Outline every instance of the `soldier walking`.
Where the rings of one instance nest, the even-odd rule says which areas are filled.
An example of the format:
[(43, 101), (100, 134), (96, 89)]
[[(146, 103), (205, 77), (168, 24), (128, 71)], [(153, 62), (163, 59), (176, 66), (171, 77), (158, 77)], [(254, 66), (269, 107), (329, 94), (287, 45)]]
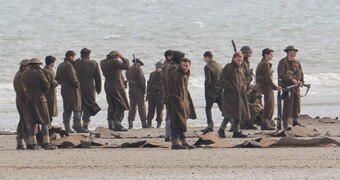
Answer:
[(147, 84), (147, 95), (146, 99), (148, 102), (148, 109), (147, 120), (148, 126), (152, 127), (152, 120), (154, 117), (154, 115), (157, 108), (156, 118), (157, 124), (157, 128), (160, 128), (163, 118), (163, 111), (164, 105), (163, 96), (163, 81), (161, 76), (162, 62), (157, 62), (155, 65), (156, 70), (151, 73)]
[(109, 129), (116, 131), (127, 131), (127, 129), (122, 126), (121, 123), (124, 117), (124, 111), (129, 110), (129, 106), (125, 91), (124, 80), (122, 73), (123, 70), (129, 70), (129, 60), (125, 58), (117, 51), (111, 51), (104, 60), (101, 61), (100, 64), (103, 74), (105, 78), (105, 83), (104, 88), (106, 93), (106, 97), (108, 104), (108, 117), (107, 117)]
[(150, 128), (150, 127), (147, 123), (145, 104), (145, 100), (144, 102), (146, 91), (146, 83), (143, 70), (142, 70), (141, 66), (145, 65), (144, 64), (140, 59), (136, 58), (133, 62), (134, 63), (130, 68), (130, 69), (126, 71), (126, 77), (128, 82), (129, 88), (129, 92), (130, 108), (128, 116), (129, 128), (129, 129), (133, 129), (133, 122), (135, 119), (136, 113), (136, 109), (138, 106), (138, 111), (142, 125), (142, 128)]
[(59, 65), (57, 71), (56, 79), (61, 86), (61, 93), (63, 100), (63, 106), (64, 110), (63, 115), (63, 121), (65, 129), (68, 133), (75, 133), (71, 129), (70, 122), (72, 113), (73, 111), (73, 123), (72, 128), (78, 133), (89, 133), (89, 131), (83, 128), (81, 121), (81, 100), (80, 87), (79, 83), (75, 69), (75, 63), (76, 55), (74, 51), (67, 51), (65, 54), (64, 62)]
[(262, 57), (263, 57), (261, 61), (258, 65), (256, 71), (256, 81), (261, 91), (264, 96), (264, 109), (262, 113), (262, 117), (261, 130), (274, 130), (275, 128), (270, 126), (268, 122), (272, 121), (274, 109), (274, 90), (279, 90), (282, 88), (281, 87), (274, 84), (273, 79), (273, 74), (271, 61), (273, 57), (273, 50), (267, 48), (262, 51)]
[(296, 59), (296, 55), (298, 51), (294, 46), (287, 46), (284, 51), (288, 54), (285, 58), (281, 59), (278, 65), (278, 69), (279, 85), (283, 88), (294, 85), (298, 86), (289, 90), (290, 96), (284, 99), (283, 112), (283, 118), (282, 116), (283, 124), (283, 128), (288, 128), (288, 119), (293, 117), (293, 126), (300, 125), (299, 120), (300, 113), (301, 109), (301, 101), (300, 88), (304, 83), (304, 74), (300, 62)]
[(91, 120), (90, 119), (91, 115), (93, 115), (98, 112), (99, 107), (97, 103), (96, 102), (96, 93), (100, 95), (101, 89), (101, 75), (98, 64), (95, 60), (90, 60), (91, 49), (84, 48), (80, 51), (81, 57), (81, 58), (77, 60), (75, 64), (75, 68), (77, 73), (77, 77), (80, 83), (80, 88), (82, 100), (82, 107), (83, 117), (82, 115), (83, 125), (84, 129), (88, 129), (89, 124)]

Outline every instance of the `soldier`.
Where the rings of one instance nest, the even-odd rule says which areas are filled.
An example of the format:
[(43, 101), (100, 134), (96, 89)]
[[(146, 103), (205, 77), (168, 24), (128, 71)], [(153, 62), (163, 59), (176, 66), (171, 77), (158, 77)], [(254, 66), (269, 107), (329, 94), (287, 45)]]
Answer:
[(157, 115), (156, 119), (157, 123), (157, 128), (160, 128), (162, 122), (163, 116), (164, 101), (163, 100), (163, 83), (161, 75), (162, 63), (163, 62), (158, 62), (155, 64), (156, 70), (151, 73), (147, 84), (147, 96), (146, 98), (148, 102), (148, 111), (147, 120), (148, 126), (152, 127), (152, 120), (154, 117), (155, 111), (157, 107)]
[[(250, 64), (250, 59), (252, 55), (253, 50), (248, 46), (243, 46), (240, 50), (242, 53), (244, 57), (243, 57), (244, 59), (243, 66), (245, 70), (245, 74), (248, 86), (250, 85), (253, 80), (254, 75), (253, 73), (253, 69), (251, 69)], [(241, 129), (252, 129), (256, 130), (257, 129), (254, 125), (254, 121), (251, 119), (241, 119), (240, 125), (241, 127)], [(249, 100), (250, 97), (248, 97)], [(249, 96), (249, 92), (248, 95)]]
[[(185, 54), (178, 51), (173, 51), (173, 64), (167, 68), (168, 95), (168, 99), (169, 111), (171, 123), (171, 129), (172, 149), (192, 149), (195, 148), (187, 143), (185, 133), (187, 130), (187, 118), (196, 119), (196, 114), (188, 88), (188, 82), (190, 74), (191, 61), (183, 56)], [(179, 142), (179, 141), (181, 141), (181, 146)]]
[(53, 118), (58, 116), (57, 96), (56, 92), (56, 88), (59, 84), (58, 83), (55, 79), (56, 74), (55, 73), (53, 69), (55, 65), (56, 58), (52, 56), (47, 56), (45, 59), (45, 66), (43, 69), (45, 75), (50, 85), (50, 88), (45, 95), (47, 100), (49, 112), (50, 120), (51, 123), (53, 119)]
[(14, 89), (16, 93), (16, 106), (20, 117), (19, 122), (17, 126), (17, 134), (16, 138), (17, 142), (17, 150), (25, 149), (23, 141), (24, 139), (26, 146), (29, 145), (28, 137), (29, 137), (28, 121), (27, 119), (30, 115), (26, 105), (26, 97), (25, 92), (26, 90), (23, 83), (23, 73), (27, 70), (28, 66), (27, 65), (29, 61), (28, 59), (24, 59), (19, 63), (20, 67), (19, 70), (15, 75), (13, 82)]
[(223, 116), (229, 120), (233, 120), (233, 138), (245, 138), (248, 136), (241, 133), (240, 128), (240, 119), (250, 119), (249, 108), (247, 98), (247, 92), (250, 88), (248, 83), (246, 79), (245, 80), (246, 75), (246, 71), (243, 66), (243, 54), (240, 52), (235, 52), (232, 58), (232, 62), (228, 64), (223, 68), (220, 80), (221, 85), (224, 91), (223, 96), (222, 106), (223, 108), (222, 112)]
[(101, 76), (100, 72), (99, 67), (96, 61), (92, 60), (90, 60), (90, 56), (91, 50), (86, 48), (83, 48), (80, 52), (81, 55), (81, 59), (77, 60), (76, 63), (75, 68), (77, 73), (77, 77), (80, 83), (80, 88), (82, 100), (82, 105), (83, 117), (82, 115), (83, 125), (84, 129), (88, 129), (89, 124), (91, 115), (93, 115), (94, 108), (96, 107), (100, 108), (96, 102), (96, 91), (99, 95), (101, 91)]
[(273, 74), (271, 61), (273, 57), (273, 50), (267, 48), (262, 51), (262, 57), (263, 57), (261, 61), (258, 65), (256, 71), (256, 81), (259, 85), (259, 87), (264, 96), (264, 109), (262, 115), (262, 119), (261, 130), (273, 130), (276, 128), (271, 127), (269, 124), (270, 121), (272, 121), (274, 109), (274, 90), (280, 90), (281, 88), (280, 86), (276, 86), (273, 81)]
[(142, 125), (142, 128), (150, 128), (148, 125), (146, 121), (146, 113), (145, 104), (144, 100), (146, 92), (146, 83), (143, 70), (142, 70), (141, 66), (145, 65), (144, 64), (140, 59), (136, 58), (133, 62), (134, 63), (130, 68), (130, 69), (126, 71), (126, 77), (128, 82), (129, 88), (130, 109), (128, 115), (129, 129), (133, 129), (133, 122), (135, 118), (136, 112), (136, 107), (138, 107), (138, 111)]
[(165, 123), (166, 121), (165, 130), (165, 142), (169, 142), (171, 137), (171, 136), (170, 117), (167, 102), (168, 97), (167, 90), (167, 70), (168, 66), (172, 63), (172, 57), (173, 51), (171, 50), (167, 50), (164, 54), (165, 60), (162, 66), (161, 75), (163, 83), (162, 85), (163, 91), (163, 100), (166, 108), (166, 112)]
[(70, 120), (73, 111), (73, 123), (72, 128), (78, 133), (89, 133), (88, 129), (84, 129), (81, 123), (81, 100), (80, 87), (78, 79), (76, 73), (74, 65), (75, 65), (75, 61), (76, 55), (74, 51), (67, 51), (65, 54), (64, 62), (59, 65), (57, 71), (56, 79), (61, 86), (61, 93), (63, 100), (63, 106), (64, 110), (63, 115), (63, 121), (65, 129), (68, 133), (75, 133), (71, 129), (70, 124)]
[(304, 83), (304, 74), (300, 62), (295, 58), (298, 51), (294, 46), (289, 46), (284, 50), (287, 54), (287, 56), (279, 61), (278, 68), (278, 75), (280, 84), (279, 85), (283, 88), (293, 85), (297, 85), (298, 87), (290, 89), (290, 96), (284, 100), (283, 111), (283, 118), (282, 116), (283, 124), (283, 128), (288, 128), (288, 118), (293, 118), (293, 126), (302, 125), (298, 122), (301, 108), (301, 103), (300, 88)]
[(106, 93), (106, 97), (108, 104), (108, 119), (107, 117), (109, 129), (116, 131), (128, 131), (120, 124), (124, 117), (124, 111), (129, 110), (129, 106), (125, 91), (124, 80), (122, 73), (123, 70), (129, 70), (129, 60), (125, 58), (117, 51), (111, 51), (104, 60), (101, 61), (100, 64), (103, 74), (105, 78), (105, 83), (104, 88)]
[(222, 66), (214, 60), (213, 61), (213, 56), (212, 52), (208, 51), (206, 51), (203, 55), (203, 59), (208, 64), (204, 67), (205, 77), (205, 97), (206, 105), (205, 109), (207, 120), (208, 127), (207, 128), (202, 130), (203, 133), (213, 132), (214, 124), (212, 118), (212, 114), (211, 110), (214, 103), (218, 103), (217, 104), (220, 110), (222, 110), (222, 89), (219, 83), (221, 73), (222, 69)]
[(50, 85), (44, 74), (43, 70), (40, 68), (41, 62), (38, 58), (33, 58), (28, 62), (29, 69), (23, 73), (23, 82), (26, 89), (26, 97), (27, 107), (30, 112), (29, 132), (29, 139), (30, 143), (28, 149), (37, 150), (38, 148), (35, 132), (36, 125), (41, 124), (41, 126), (43, 137), (43, 145), (45, 150), (53, 150), (57, 148), (51, 145), (49, 137), (49, 131), (48, 127), (50, 123), (47, 101), (45, 95), (45, 93), (50, 89)]

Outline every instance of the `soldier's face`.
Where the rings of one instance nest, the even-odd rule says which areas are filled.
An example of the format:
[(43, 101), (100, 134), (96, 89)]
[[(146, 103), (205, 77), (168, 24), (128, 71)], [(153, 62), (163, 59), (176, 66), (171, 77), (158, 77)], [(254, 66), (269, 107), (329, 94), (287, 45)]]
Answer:
[(53, 62), (48, 66), (51, 68), (55, 67), (55, 62)]
[(156, 71), (159, 72), (161, 72), (161, 67), (156, 67)]
[(249, 58), (252, 56), (252, 50), (248, 50), (250, 51), (243, 52), (244, 56), (244, 57)]
[(296, 57), (297, 51), (295, 50), (290, 50), (292, 51), (288, 51), (288, 55), (292, 57)]
[(203, 59), (207, 64), (210, 60), (210, 58), (208, 57), (203, 57)]
[(268, 53), (270, 54), (265, 54), (265, 59), (268, 60), (272, 60), (273, 56), (273, 53)]
[(191, 66), (190, 62), (181, 62), (181, 67), (184, 73), (186, 73), (190, 70), (190, 66)]
[(233, 61), (237, 66), (241, 66), (243, 63), (243, 57), (240, 57), (238, 56), (234, 58)]

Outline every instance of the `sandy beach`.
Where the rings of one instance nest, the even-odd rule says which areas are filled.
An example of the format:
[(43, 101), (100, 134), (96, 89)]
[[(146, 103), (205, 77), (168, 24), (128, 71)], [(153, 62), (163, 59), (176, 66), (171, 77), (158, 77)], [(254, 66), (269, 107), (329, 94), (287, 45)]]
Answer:
[[(175, 178), (182, 179), (293, 179), (340, 179), (340, 149), (336, 147), (293, 147), (271, 148), (197, 148), (193, 150), (171, 150), (167, 148), (134, 148), (130, 149), (112, 148), (68, 149), (59, 149), (55, 151), (31, 151), (25, 150), (19, 151), (15, 150), (15, 135), (1, 135), (0, 140), (0, 179), (109, 179), (171, 179)], [(159, 138), (163, 133), (163, 129), (153, 129), (149, 130), (136, 129), (125, 133), (121, 133), (122, 139), (97, 139), (108, 144), (120, 144), (124, 142), (134, 142), (142, 139), (171, 145), (163, 142), (163, 138)], [(327, 133), (334, 139), (339, 140), (340, 131), (338, 127), (339, 121), (332, 123), (325, 123), (315, 119), (303, 119), (303, 123), (312, 129), (316, 129), (322, 134)], [(190, 142), (194, 143), (198, 138), (193, 134), (201, 128), (190, 128), (187, 134), (190, 138)], [(236, 144), (244, 141), (244, 139), (230, 139), (231, 132), (225, 140)], [(256, 133), (256, 131), (243, 131), (250, 134)]]

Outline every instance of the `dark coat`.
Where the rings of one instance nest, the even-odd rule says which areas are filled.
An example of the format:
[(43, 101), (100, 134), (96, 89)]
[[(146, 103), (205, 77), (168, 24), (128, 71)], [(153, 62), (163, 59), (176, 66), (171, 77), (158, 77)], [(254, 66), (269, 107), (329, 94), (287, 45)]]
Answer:
[(207, 64), (204, 69), (205, 75), (205, 93), (206, 97), (210, 98), (215, 100), (216, 99), (221, 95), (222, 91), (222, 89), (219, 83), (222, 67), (220, 64), (213, 60), (210, 60)]
[(146, 94), (146, 81), (144, 75), (144, 73), (141, 67), (139, 66), (135, 67), (137, 66), (134, 65), (130, 67), (129, 70), (126, 71), (126, 77), (128, 82), (129, 88), (129, 93), (142, 93), (143, 95)]
[(292, 60), (291, 61), (286, 57), (279, 61), (278, 68), (278, 74), (282, 87), (285, 87), (293, 85), (293, 79), (295, 79), (304, 83), (304, 75), (300, 62), (296, 59), (295, 58)]
[(194, 106), (188, 89), (188, 83), (190, 72), (185, 73), (176, 65), (172, 64), (168, 66), (167, 73), (168, 98), (169, 111), (170, 111), (171, 128), (174, 129), (185, 132), (187, 131), (187, 118), (193, 119), (197, 118)]
[(63, 60), (65, 61), (58, 66), (56, 79), (61, 86), (61, 94), (63, 99), (64, 111), (67, 110), (77, 111), (77, 112), (81, 111), (81, 98), (79, 81), (78, 80), (75, 69), (72, 62), (68, 60)]
[(262, 59), (260, 63), (258, 65), (256, 71), (256, 82), (259, 86), (262, 93), (267, 94), (271, 91), (276, 90), (277, 88), (273, 81), (273, 77), (272, 64), (269, 62), (263, 59)]
[(107, 96), (112, 97), (114, 97), (122, 106), (124, 110), (129, 110), (129, 106), (126, 94), (124, 83), (124, 78), (122, 74), (123, 69), (124, 70), (128, 70), (129, 68), (129, 61), (126, 59), (122, 59), (122, 63), (120, 60), (114, 59), (105, 59), (100, 62), (101, 69), (105, 78), (105, 84), (104, 86)]
[(161, 75), (162, 81), (163, 81), (162, 85), (163, 93), (163, 97), (164, 103), (167, 103), (168, 97), (167, 82), (167, 69), (170, 64), (170, 62), (169, 61), (165, 61), (162, 66)]
[(222, 116), (230, 118), (237, 120), (241, 120), (250, 119), (250, 115), (249, 108), (247, 100), (247, 85), (248, 83), (246, 77), (246, 71), (243, 66), (238, 67), (233, 63), (229, 63), (223, 68), (220, 80), (221, 85), (224, 91), (223, 93), (222, 112)]
[(76, 61), (75, 65), (75, 69), (77, 73), (77, 77), (80, 83), (80, 88), (82, 100), (82, 107), (84, 108), (89, 104), (96, 104), (96, 92), (99, 94), (101, 91), (101, 74), (99, 68), (99, 67), (96, 61), (87, 59), (80, 59)]
[(50, 117), (56, 117), (58, 116), (58, 112), (57, 99), (56, 88), (59, 84), (55, 79), (56, 74), (55, 73), (53, 69), (48, 67), (49, 66), (45, 66), (43, 70), (48, 81), (49, 81), (50, 87), (50, 88), (45, 95), (47, 100), (48, 104), (49, 113)]
[(50, 85), (44, 74), (43, 70), (39, 67), (34, 65), (30, 65), (29, 69), (23, 73), (23, 83), (26, 89), (26, 97), (27, 105), (31, 115), (31, 120), (30, 124), (36, 123), (41, 124), (49, 124), (50, 120), (47, 101), (45, 94), (49, 89)]
[(147, 93), (148, 97), (155, 95), (158, 96), (162, 96), (163, 98), (163, 81), (162, 77), (161, 72), (154, 71), (150, 74), (149, 79), (147, 85)]

